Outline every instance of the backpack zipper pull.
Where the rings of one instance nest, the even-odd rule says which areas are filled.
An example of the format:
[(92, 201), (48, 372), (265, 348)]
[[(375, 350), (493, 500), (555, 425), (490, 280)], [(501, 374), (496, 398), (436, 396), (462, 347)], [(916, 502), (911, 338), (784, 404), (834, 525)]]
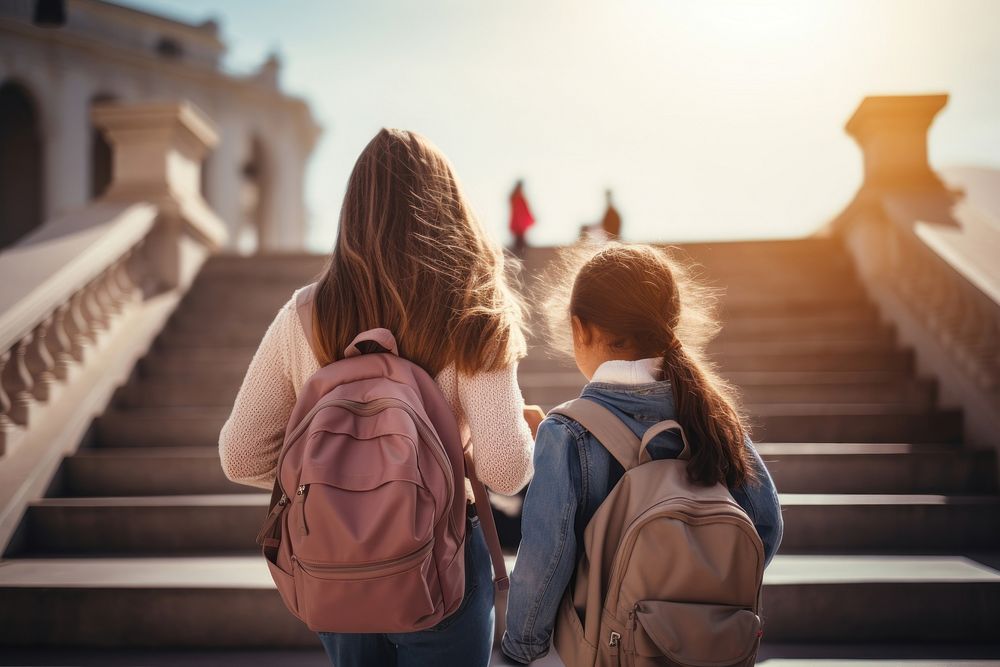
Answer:
[(300, 484), (296, 490), (295, 504), (298, 506), (298, 509), (292, 512), (292, 519), (300, 535), (307, 537), (309, 533), (304, 514), (304, 502), (307, 488), (305, 484)]

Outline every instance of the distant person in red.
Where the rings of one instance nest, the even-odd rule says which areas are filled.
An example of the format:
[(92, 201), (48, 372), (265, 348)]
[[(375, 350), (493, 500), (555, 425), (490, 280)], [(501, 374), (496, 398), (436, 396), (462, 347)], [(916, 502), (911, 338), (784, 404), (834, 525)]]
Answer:
[(525, 237), (527, 230), (533, 225), (535, 221), (523, 192), (523, 181), (519, 179), (510, 195), (511, 216), (510, 221), (510, 230), (514, 238), (514, 250), (517, 255), (522, 256), (527, 245)]

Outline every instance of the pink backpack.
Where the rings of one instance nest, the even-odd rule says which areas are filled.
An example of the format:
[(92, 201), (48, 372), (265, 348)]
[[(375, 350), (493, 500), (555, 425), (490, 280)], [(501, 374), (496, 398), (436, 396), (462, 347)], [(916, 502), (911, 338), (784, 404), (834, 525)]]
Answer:
[[(288, 609), (314, 631), (357, 633), (408, 632), (431, 628), (459, 607), (464, 595), (465, 573), (466, 507), (465, 478), (471, 480), (480, 519), (490, 548), (498, 593), (507, 590), (508, 582), (486, 491), (477, 478), (469, 451), (465, 453), (452, 409), (430, 375), (417, 365), (398, 356), (397, 342), (387, 329), (375, 329), (359, 334), (345, 351), (346, 358), (319, 369), (302, 387), (286, 430), (268, 516), (257, 539), (281, 596)], [(298, 294), (297, 310), (312, 347), (312, 284)]]

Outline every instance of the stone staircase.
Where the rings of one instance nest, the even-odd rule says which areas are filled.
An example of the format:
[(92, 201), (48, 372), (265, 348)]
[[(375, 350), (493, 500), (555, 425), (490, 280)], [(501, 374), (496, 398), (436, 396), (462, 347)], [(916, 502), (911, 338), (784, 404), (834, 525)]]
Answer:
[[(725, 375), (740, 385), (755, 426), (754, 436), (782, 494), (786, 529), (783, 547), (765, 577), (766, 642), (783, 645), (931, 644), (955, 646), (1000, 641), (1000, 505), (994, 454), (963, 449), (961, 413), (938, 406), (935, 381), (915, 374), (913, 353), (900, 347), (861, 287), (847, 255), (834, 240), (801, 240), (682, 245), (713, 280), (726, 287), (723, 332), (710, 349)], [(252, 544), (268, 495), (227, 482), (218, 464), (217, 437), (252, 354), (270, 320), (294, 289), (319, 273), (324, 259), (305, 254), (246, 258), (220, 256), (210, 259), (169, 323), (78, 452), (66, 459), (45, 498), (31, 505), (0, 566), (0, 647), (316, 647), (318, 641), (285, 611)], [(536, 345), (519, 370), (525, 400), (549, 407), (578, 394), (583, 380), (572, 365), (549, 357)], [(525, 264), (530, 277), (552, 256), (549, 249), (530, 249)]]

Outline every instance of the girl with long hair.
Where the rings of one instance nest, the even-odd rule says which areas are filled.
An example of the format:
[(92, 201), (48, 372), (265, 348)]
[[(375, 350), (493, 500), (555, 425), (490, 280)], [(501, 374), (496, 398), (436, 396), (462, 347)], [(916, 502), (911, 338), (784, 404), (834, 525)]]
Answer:
[[(424, 137), (410, 131), (382, 129), (361, 153), (351, 174), (341, 212), (336, 246), (322, 275), (314, 285), (298, 289), (273, 320), (251, 362), (232, 411), (220, 434), (220, 455), (227, 477), (234, 481), (270, 489), (289, 416), (301, 387), (320, 367), (343, 358), (344, 351), (359, 332), (384, 327), (394, 334), (401, 355), (432, 375), (451, 406), (482, 482), (498, 493), (515, 494), (531, 477), (532, 434), (528, 419), (537, 424), (538, 412), (525, 408), (516, 377), (517, 362), (525, 355), (522, 305), (505, 278), (503, 253), (488, 239), (472, 211), (445, 156)], [(331, 661), (338, 667), (396, 665), (488, 665), (492, 643), (494, 604), (490, 558), (478, 519), (470, 513), (466, 549), (466, 592), (459, 609), (430, 630), (398, 634), (319, 633)], [(296, 295), (306, 288), (314, 289), (313, 331), (304, 331), (296, 312)], [(312, 353), (310, 336), (318, 352)]]

